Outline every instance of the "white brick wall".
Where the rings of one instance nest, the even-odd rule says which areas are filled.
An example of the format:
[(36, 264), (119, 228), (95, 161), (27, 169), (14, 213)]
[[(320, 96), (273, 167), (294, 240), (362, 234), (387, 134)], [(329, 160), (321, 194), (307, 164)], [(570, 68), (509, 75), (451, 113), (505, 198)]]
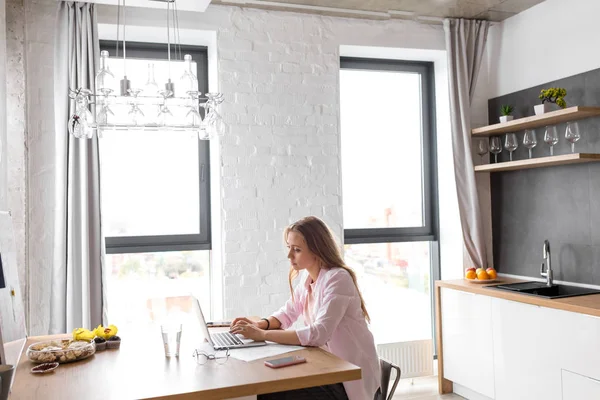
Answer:
[[(417, 43), (427, 42), (427, 48), (444, 48), (442, 29), (396, 21), (377, 22), (278, 12), (211, 6), (203, 16), (186, 16), (179, 22), (183, 28), (218, 29), (218, 49), (219, 89), (226, 94), (227, 102), (222, 106), (223, 114), (229, 116), (229, 138), (222, 143), (221, 152), (224, 235), (224, 312), (226, 318), (242, 315), (267, 315), (283, 304), (289, 296), (287, 281), (288, 265), (285, 255), (282, 231), (287, 224), (307, 215), (321, 216), (331, 227), (338, 237), (342, 237), (342, 211), (339, 138), (339, 45), (360, 43), (375, 46), (412, 47)], [(229, 20), (229, 24), (211, 25), (212, 20)]]
[(3, 102), (6, 98), (7, 123), (7, 137), (5, 149), (8, 153), (7, 161), (8, 191), (8, 209), (12, 212), (20, 280), (25, 302), (29, 334), (42, 334), (47, 332), (49, 319), (50, 279), (50, 263), (52, 259), (54, 191), (53, 85), (53, 53), (56, 0), (8, 0), (2, 3), (2, 12), (6, 11), (6, 42), (6, 73), (0, 74), (6, 80), (6, 93), (1, 96)]
[[(339, 139), (339, 45), (355, 45), (406, 48), (444, 49), (443, 28), (398, 20), (373, 21), (255, 10), (245, 10), (235, 7), (210, 6), (206, 13), (181, 13), (179, 23), (181, 28), (217, 32), (218, 83), (227, 98), (221, 110), (228, 124), (227, 136), (220, 142), (220, 158), (212, 160), (214, 168), (221, 168), (221, 203), (212, 205), (222, 218), (222, 237), (213, 239), (222, 241), (224, 312), (226, 317), (241, 315), (266, 315), (282, 305), (289, 296), (287, 282), (288, 264), (285, 258), (282, 230), (292, 221), (310, 214), (322, 217), (340, 238), (342, 233), (341, 181)], [(51, 178), (52, 167), (38, 161), (51, 159), (43, 113), (49, 111), (41, 104), (33, 103), (28, 106), (30, 125), (41, 127), (41, 135), (36, 135), (29, 153), (32, 207), (30, 213), (29, 241), (41, 245), (29, 251), (29, 270), (31, 275), (44, 276), (47, 265), (43, 260), (52, 260), (47, 233), (52, 231), (53, 182)], [(52, 76), (47, 57), (47, 42), (53, 42), (50, 34), (36, 42), (39, 52), (27, 52), (27, 77), (30, 93), (39, 88), (41, 102), (45, 102), (52, 83), (43, 76)], [(41, 277), (39, 285), (30, 285), (41, 293), (32, 296), (32, 334), (45, 332), (49, 310), (39, 302), (47, 293)], [(137, 9), (128, 11), (128, 23), (144, 26), (164, 26), (164, 13), (156, 10)], [(53, 16), (44, 10), (28, 16), (27, 32), (42, 30), (54, 23)], [(113, 7), (101, 6), (99, 12), (100, 23), (115, 23), (115, 13)]]

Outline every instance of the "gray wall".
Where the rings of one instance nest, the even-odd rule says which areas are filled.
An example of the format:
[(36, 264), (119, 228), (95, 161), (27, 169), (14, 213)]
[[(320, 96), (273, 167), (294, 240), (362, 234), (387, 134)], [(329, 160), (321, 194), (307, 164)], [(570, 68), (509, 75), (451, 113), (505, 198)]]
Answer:
[[(572, 282), (595, 284), (600, 285), (600, 162), (580, 165), (573, 165), (495, 173), (491, 174), (492, 212), (494, 263), (499, 272), (528, 276), (538, 277), (542, 255), (542, 246), (544, 239), (550, 240), (555, 279)], [(490, 123), (497, 123), (501, 104), (512, 104), (515, 108), (515, 118), (533, 115), (533, 105), (539, 104), (538, 96), (541, 89), (551, 87), (563, 87), (567, 89), (567, 106), (600, 106), (600, 68), (587, 72), (488, 100)], [(600, 153), (600, 118), (596, 117), (578, 121), (582, 138), (576, 145), (576, 152)], [(570, 144), (564, 138), (566, 123), (557, 125), (560, 139), (554, 150), (555, 155), (570, 153)], [(549, 156), (549, 146), (543, 142), (544, 128), (537, 128), (536, 132), (538, 144), (533, 151), (533, 157)], [(527, 159), (527, 149), (522, 145), (523, 131), (518, 131), (519, 147), (513, 154), (513, 159)], [(508, 152), (504, 149), (498, 160), (508, 161)], [(502, 135), (503, 144), (506, 136)]]

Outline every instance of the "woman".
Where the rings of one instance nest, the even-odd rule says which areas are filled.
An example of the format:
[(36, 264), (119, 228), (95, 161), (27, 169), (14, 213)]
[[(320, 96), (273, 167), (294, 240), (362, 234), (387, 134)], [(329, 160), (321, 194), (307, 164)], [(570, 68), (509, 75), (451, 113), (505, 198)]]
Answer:
[[(296, 399), (307, 398), (326, 399), (373, 400), (380, 387), (380, 368), (373, 337), (366, 324), (370, 321), (361, 293), (358, 288), (354, 271), (345, 265), (332, 234), (324, 222), (315, 217), (307, 217), (292, 224), (284, 231), (284, 237), (287, 244), (290, 263), (289, 283), (292, 296), (283, 307), (272, 315), (257, 322), (253, 322), (246, 318), (236, 318), (231, 324), (231, 332), (240, 334), (254, 340), (266, 340), (283, 344), (321, 347), (347, 361), (360, 367), (362, 371), (362, 379), (338, 384), (259, 396), (259, 399)], [(288, 329), (301, 314), (304, 318), (305, 326), (296, 330)], [(306, 270), (295, 290), (292, 288), (292, 281), (302, 270)]]

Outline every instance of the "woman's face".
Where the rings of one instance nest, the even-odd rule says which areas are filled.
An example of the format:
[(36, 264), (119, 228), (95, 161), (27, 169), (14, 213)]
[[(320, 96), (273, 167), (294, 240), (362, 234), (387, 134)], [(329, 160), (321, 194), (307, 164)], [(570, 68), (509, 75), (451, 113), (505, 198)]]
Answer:
[(287, 239), (288, 257), (293, 268), (298, 271), (305, 269), (310, 269), (317, 265), (317, 256), (309, 250), (302, 234), (291, 230), (288, 234)]

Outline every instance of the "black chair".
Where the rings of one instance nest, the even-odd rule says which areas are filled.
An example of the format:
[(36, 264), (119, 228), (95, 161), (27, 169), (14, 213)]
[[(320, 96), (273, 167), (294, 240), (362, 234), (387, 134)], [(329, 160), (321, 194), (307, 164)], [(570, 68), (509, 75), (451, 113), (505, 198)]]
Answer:
[[(380, 358), (381, 376), (381, 393), (380, 400), (391, 400), (401, 377), (401, 369), (396, 365), (385, 360)], [(396, 370), (396, 374), (391, 390), (388, 391), (391, 375), (393, 369)]]

